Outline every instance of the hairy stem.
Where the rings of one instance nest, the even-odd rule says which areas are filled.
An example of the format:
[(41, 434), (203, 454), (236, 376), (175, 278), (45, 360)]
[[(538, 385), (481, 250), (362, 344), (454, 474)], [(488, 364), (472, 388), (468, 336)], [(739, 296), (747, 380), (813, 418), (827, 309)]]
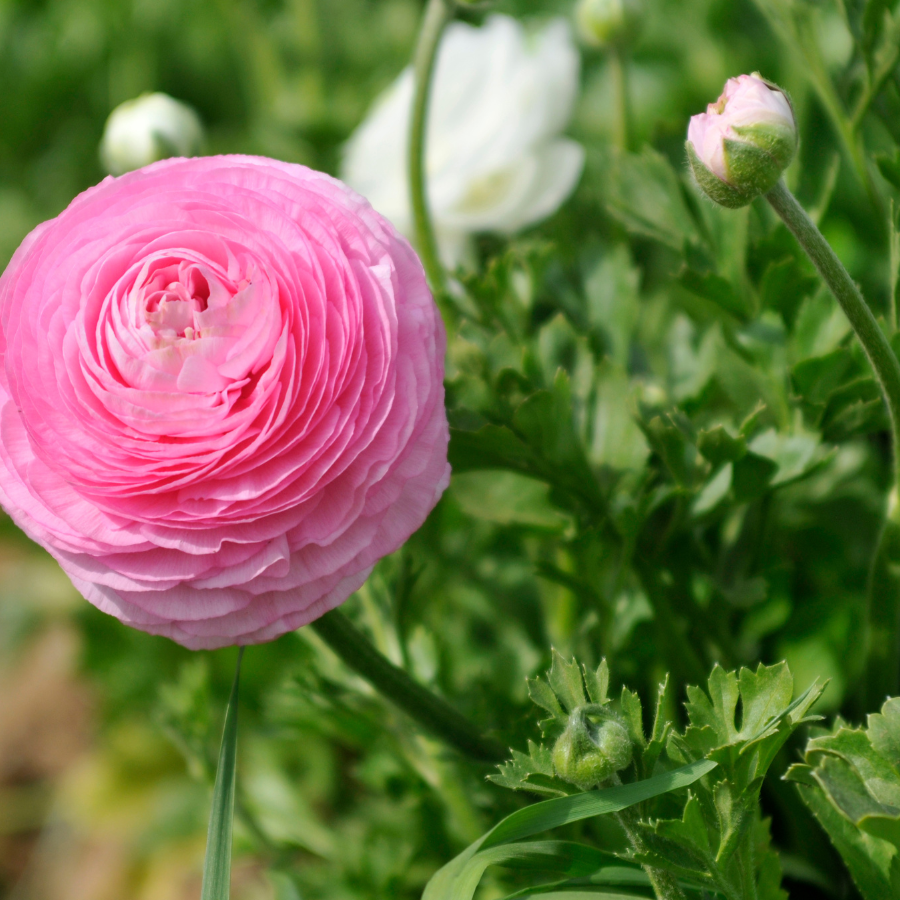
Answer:
[[(900, 455), (900, 363), (859, 290), (828, 243), (782, 181), (765, 197), (800, 243), (847, 316), (869, 360), (887, 405), (891, 426), (895, 474), (892, 498), (896, 496)], [(864, 689), (869, 699), (896, 693), (900, 674), (900, 582), (893, 572), (900, 545), (897, 504), (893, 499), (889, 506), (887, 522), (875, 555), (870, 582), (866, 615), (867, 660)]]
[[(643, 866), (658, 900), (686, 900), (686, 896), (680, 887), (674, 875), (662, 869), (651, 866)], [(616, 817), (636, 853), (642, 853), (646, 851), (646, 846), (640, 834), (638, 824), (639, 820), (635, 808), (631, 807), (616, 813)], [(617, 776), (614, 776), (615, 783), (621, 783)]]
[(309, 625), (347, 666), (370, 682), (379, 692), (414, 719), (431, 733), (470, 757), (487, 762), (499, 762), (505, 760), (508, 755), (502, 745), (482, 734), (476, 727), (441, 698), (411, 679), (409, 675), (385, 658), (352, 623), (339, 610), (332, 610)]
[(419, 34), (413, 65), (414, 77), (414, 92), (409, 137), (409, 188), (416, 242), (431, 288), (439, 298), (447, 294), (446, 276), (441, 262), (429, 207), (426, 172), (426, 141), (430, 88), (435, 66), (437, 51), (444, 29), (453, 16), (453, 0), (429, 0)]

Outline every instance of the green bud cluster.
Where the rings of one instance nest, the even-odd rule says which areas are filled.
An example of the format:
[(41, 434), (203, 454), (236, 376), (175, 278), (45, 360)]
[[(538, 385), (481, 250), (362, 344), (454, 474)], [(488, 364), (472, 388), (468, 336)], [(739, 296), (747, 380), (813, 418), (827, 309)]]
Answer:
[[(569, 716), (565, 729), (555, 743), (552, 753), (553, 763), (558, 776), (582, 790), (588, 790), (607, 780), (612, 775), (628, 766), (632, 759), (632, 742), (627, 730), (608, 710), (595, 706), (586, 706), (575, 709)], [(592, 721), (592, 717), (599, 718), (598, 722)]]

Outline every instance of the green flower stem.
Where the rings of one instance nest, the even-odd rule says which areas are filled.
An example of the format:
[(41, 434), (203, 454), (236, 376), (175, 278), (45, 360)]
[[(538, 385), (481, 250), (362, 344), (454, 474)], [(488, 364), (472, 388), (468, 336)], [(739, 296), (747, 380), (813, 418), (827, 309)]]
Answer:
[(614, 131), (614, 143), (620, 150), (627, 151), (631, 149), (631, 116), (626, 53), (621, 47), (613, 46), (609, 52), (609, 64), (613, 85), (615, 108)]
[(892, 430), (895, 477), (887, 521), (875, 555), (870, 582), (866, 615), (867, 661), (863, 691), (865, 695), (864, 703), (897, 693), (900, 670), (900, 581), (892, 573), (900, 548), (900, 528), (896, 490), (900, 480), (897, 469), (900, 464), (900, 364), (886, 337), (856, 286), (832, 249), (782, 180), (765, 197), (800, 243), (847, 316), (869, 360), (886, 401)]
[[(686, 896), (678, 884), (676, 877), (669, 872), (653, 866), (643, 865), (644, 870), (648, 877), (658, 900), (687, 900)], [(640, 819), (635, 807), (630, 807), (614, 814), (636, 854), (642, 854), (646, 852), (646, 845), (640, 833)], [(618, 774), (613, 774), (606, 784), (621, 786), (622, 782)]]
[(232, 834), (235, 800), (237, 732), (237, 711), (241, 662), (245, 648), (239, 647), (236, 669), (231, 693), (227, 708), (213, 794), (201, 891), (201, 900), (228, 900), (230, 893)]
[(453, 0), (429, 0), (419, 35), (413, 64), (414, 78), (414, 92), (409, 137), (409, 187), (416, 242), (432, 291), (440, 298), (447, 294), (446, 276), (440, 258), (428, 202), (426, 171), (426, 146), (428, 111), (431, 83), (440, 39), (454, 12)]
[(483, 735), (477, 728), (442, 699), (411, 679), (408, 674), (385, 658), (339, 610), (332, 610), (309, 625), (347, 666), (370, 682), (381, 693), (430, 732), (470, 757), (487, 762), (502, 762), (509, 756), (502, 745)]
[(900, 435), (900, 364), (887, 339), (857, 287), (826, 240), (782, 180), (765, 197), (796, 238), (841, 306), (863, 347), (878, 380), (887, 405), (891, 423), (896, 469)]

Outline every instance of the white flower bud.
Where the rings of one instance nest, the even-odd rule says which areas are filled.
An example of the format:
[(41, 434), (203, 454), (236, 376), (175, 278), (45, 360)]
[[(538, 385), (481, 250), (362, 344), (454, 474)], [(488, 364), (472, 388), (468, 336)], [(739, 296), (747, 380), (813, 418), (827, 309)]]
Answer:
[(772, 189), (795, 154), (798, 140), (793, 110), (784, 92), (755, 74), (730, 78), (717, 102), (708, 106), (707, 112), (693, 116), (690, 121), (687, 144), (688, 157), (698, 185), (714, 201), (727, 207), (738, 208)]
[(589, 45), (599, 47), (620, 46), (629, 44), (635, 40), (639, 32), (642, 20), (642, 0), (580, 0), (574, 12), (580, 37)]
[(113, 110), (107, 120), (100, 146), (101, 161), (109, 173), (116, 175), (142, 167), (158, 160), (174, 156), (192, 156), (198, 154), (203, 138), (203, 129), (198, 116), (192, 108), (163, 93), (148, 93), (121, 104)]

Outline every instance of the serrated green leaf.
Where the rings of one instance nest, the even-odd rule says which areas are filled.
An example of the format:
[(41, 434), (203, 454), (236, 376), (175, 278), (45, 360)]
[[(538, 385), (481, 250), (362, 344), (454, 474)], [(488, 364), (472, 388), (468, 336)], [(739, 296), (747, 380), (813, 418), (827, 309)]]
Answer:
[(793, 679), (786, 663), (782, 662), (775, 665), (767, 667), (760, 664), (755, 672), (747, 668), (740, 669), (739, 686), (742, 709), (742, 716), (740, 738), (749, 739), (758, 734), (766, 723), (770, 722), (790, 706), (793, 695)]
[(581, 672), (581, 668), (575, 659), (567, 662), (555, 648), (552, 652), (552, 664), (548, 677), (549, 683), (559, 701), (569, 714), (578, 707), (586, 705), (587, 701), (585, 695)]
[(665, 707), (667, 700), (670, 681), (668, 673), (663, 681), (658, 686), (657, 699), (656, 703), (653, 726), (651, 732), (651, 740), (658, 741), (664, 739), (668, 724), (665, 714)]
[(739, 734), (735, 725), (735, 718), (739, 695), (738, 680), (735, 672), (727, 673), (717, 664), (710, 675), (708, 683), (709, 695), (700, 688), (693, 686), (687, 688), (688, 700), (686, 707), (691, 723), (695, 728), (709, 727), (714, 731), (720, 744), (732, 743)]
[(900, 698), (890, 698), (884, 704), (880, 713), (869, 714), (867, 722), (867, 732), (870, 743), (880, 756), (892, 765), (895, 769), (900, 770)]
[(897, 856), (892, 846), (886, 842), (863, 833), (834, 807), (820, 789), (798, 786), (799, 795), (828, 835), (841, 857), (865, 900), (895, 900), (897, 895), (892, 886), (893, 869), (897, 868)]
[(645, 777), (652, 773), (662, 751), (665, 747), (668, 736), (672, 726), (665, 713), (669, 683), (669, 676), (667, 675), (665, 681), (659, 684), (653, 724), (649, 741), (644, 751), (641, 761)]
[(669, 732), (666, 746), (668, 757), (679, 763), (685, 763), (698, 759), (706, 758), (720, 743), (719, 735), (713, 727), (706, 725), (702, 727), (689, 726), (682, 735), (674, 731)]
[(530, 699), (537, 705), (549, 712), (552, 716), (562, 718), (565, 716), (565, 712), (559, 702), (553, 690), (548, 683), (541, 678), (535, 678), (527, 680), (527, 685)]
[(656, 833), (679, 845), (690, 853), (698, 864), (698, 870), (705, 871), (710, 857), (710, 842), (708, 832), (697, 796), (690, 792), (684, 808), (682, 819), (662, 820), (655, 823), (653, 829)]
[(889, 761), (875, 750), (866, 731), (842, 727), (832, 734), (811, 740), (807, 748), (807, 761), (818, 765), (833, 759), (839, 759), (856, 774), (863, 784), (865, 792), (879, 803), (900, 809), (900, 777)]
[(737, 849), (753, 822), (756, 805), (755, 793), (750, 795), (752, 805), (745, 802), (743, 797), (738, 795), (734, 785), (726, 781), (721, 781), (716, 784), (714, 791), (714, 802), (717, 814), (720, 837), (719, 845), (715, 855), (716, 863), (720, 865), (726, 864)]
[(488, 780), (512, 790), (525, 790), (557, 796), (565, 796), (577, 793), (578, 789), (557, 777), (553, 766), (551, 750), (528, 740), (528, 754), (513, 750), (511, 760), (499, 766), (499, 773), (488, 775)]
[(237, 665), (232, 689), (227, 708), (212, 800), (200, 900), (228, 900), (230, 894), (232, 839), (236, 770), (237, 724), (237, 709), (241, 661), (244, 647), (238, 649)]
[(596, 671), (592, 671), (587, 666), (583, 666), (584, 682), (591, 702), (598, 705), (608, 704), (609, 669), (605, 657), (601, 662)]
[(646, 746), (646, 740), (643, 730), (643, 713), (641, 701), (639, 695), (623, 686), (620, 698), (620, 706), (630, 738), (635, 747), (642, 748)]

